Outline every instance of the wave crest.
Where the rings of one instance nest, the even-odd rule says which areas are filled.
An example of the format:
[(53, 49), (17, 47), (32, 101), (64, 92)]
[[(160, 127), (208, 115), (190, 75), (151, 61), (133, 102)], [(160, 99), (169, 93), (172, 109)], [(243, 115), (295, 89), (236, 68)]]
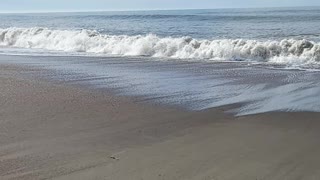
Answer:
[(175, 38), (169, 37), (160, 37), (151, 34), (142, 36), (143, 35), (134, 36), (120, 35), (118, 36), (101, 34), (95, 31), (85, 30), (72, 31), (68, 30), (53, 30), (45, 28), (8, 28), (6, 29), (0, 29), (0, 45), (8, 47), (31, 48), (36, 48), (72, 52), (82, 52), (113, 55), (136, 56), (145, 56), (171, 58), (192, 59), (237, 60), (243, 60), (293, 64), (316, 64), (320, 63), (320, 45), (316, 42), (305, 40), (286, 39), (279, 41), (261, 41), (255, 40), (233, 39), (203, 40), (199, 40), (188, 37)]

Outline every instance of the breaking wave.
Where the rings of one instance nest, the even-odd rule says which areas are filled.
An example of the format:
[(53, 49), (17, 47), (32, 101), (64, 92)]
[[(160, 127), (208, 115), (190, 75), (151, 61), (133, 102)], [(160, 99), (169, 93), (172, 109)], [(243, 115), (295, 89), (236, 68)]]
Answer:
[(306, 40), (285, 39), (277, 41), (273, 40), (262, 41), (256, 40), (233, 39), (199, 40), (188, 37), (175, 38), (171, 37), (160, 37), (152, 34), (146, 35), (131, 36), (123, 35), (107, 35), (99, 33), (95, 31), (87, 30), (53, 30), (45, 28), (8, 28), (6, 29), (0, 29), (0, 46), (8, 47), (31, 48), (72, 52), (80, 52), (112, 55), (133, 56), (145, 56), (166, 58), (197, 59), (228, 60), (240, 60), (266, 62), (285, 64), (300, 65), (320, 64), (320, 43)]

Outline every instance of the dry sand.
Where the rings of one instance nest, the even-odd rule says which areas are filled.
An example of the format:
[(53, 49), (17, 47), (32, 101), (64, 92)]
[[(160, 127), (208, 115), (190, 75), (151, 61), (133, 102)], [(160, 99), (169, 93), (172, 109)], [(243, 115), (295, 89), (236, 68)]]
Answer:
[(239, 117), (224, 113), (225, 108), (219, 108), (198, 112), (192, 112), (170, 107), (163, 107), (142, 103), (133, 98), (113, 96), (109, 93), (33, 79), (24, 78), (21, 73), (31, 70), (13, 66), (0, 65), (0, 180), (13, 179), (74, 179), (147, 180), (161, 179), (166, 180), (187, 180), (191, 179), (204, 180), (265, 180), (320, 179), (320, 114), (304, 112), (298, 113), (269, 113)]

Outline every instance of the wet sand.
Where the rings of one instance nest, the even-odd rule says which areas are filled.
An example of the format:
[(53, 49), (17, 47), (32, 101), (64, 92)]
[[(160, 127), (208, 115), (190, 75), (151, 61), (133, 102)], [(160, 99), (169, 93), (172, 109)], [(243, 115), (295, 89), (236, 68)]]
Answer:
[(35, 70), (17, 66), (1, 64), (0, 69), (0, 179), (76, 179), (94, 179), (129, 180), (142, 179), (148, 180), (159, 179), (169, 180), (178, 179), (243, 180), (270, 179), (274, 180), (295, 179), (320, 179), (320, 113), (299, 112), (293, 113), (278, 112), (236, 117), (231, 114), (224, 113), (229, 107), (211, 109), (199, 111), (189, 111), (181, 109), (144, 103), (134, 98), (115, 96), (108, 92), (104, 92), (83, 87), (79, 87), (56, 83), (38, 79), (27, 78), (21, 75), (26, 72)]

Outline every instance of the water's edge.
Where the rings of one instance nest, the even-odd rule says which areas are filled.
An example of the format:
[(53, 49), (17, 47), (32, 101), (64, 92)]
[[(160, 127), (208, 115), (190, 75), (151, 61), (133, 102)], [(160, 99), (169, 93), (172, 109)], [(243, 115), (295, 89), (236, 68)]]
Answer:
[(86, 85), (96, 89), (111, 89), (119, 95), (132, 96), (141, 96), (147, 101), (182, 107), (191, 110), (202, 110), (210, 108), (235, 104), (243, 104), (238, 108), (232, 111), (238, 115), (254, 114), (275, 111), (305, 111), (320, 112), (320, 102), (317, 98), (320, 93), (320, 72), (315, 72), (292, 70), (271, 69), (261, 66), (249, 66), (244, 63), (217, 63), (195, 62), (155, 61), (146, 60), (149, 58), (126, 58), (120, 57), (116, 58), (94, 57), (63, 57), (59, 56), (55, 57), (20, 56), (12, 56), (0, 55), (0, 63), (5, 64), (17, 64), (30, 66), (50, 70), (50, 73), (34, 74), (36, 76), (41, 76), (65, 83), (71, 84)]

